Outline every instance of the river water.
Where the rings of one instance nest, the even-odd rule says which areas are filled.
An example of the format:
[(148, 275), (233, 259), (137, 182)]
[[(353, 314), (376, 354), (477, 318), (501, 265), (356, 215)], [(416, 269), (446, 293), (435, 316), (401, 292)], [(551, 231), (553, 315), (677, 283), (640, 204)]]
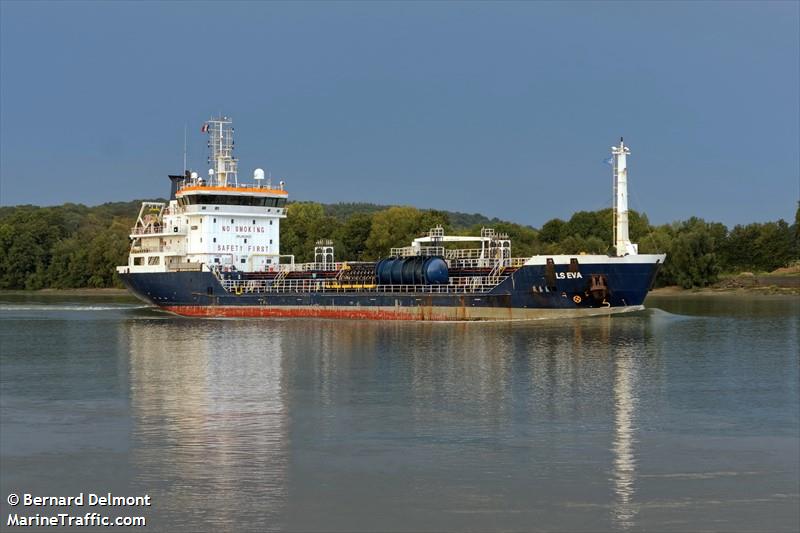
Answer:
[(9, 507), (8, 493), (66, 496), (87, 493), (151, 496), (152, 506), (135, 510), (78, 509), (147, 517), (147, 530), (162, 531), (488, 531), (703, 531), (796, 531), (800, 529), (800, 365), (799, 361), (800, 299), (794, 297), (686, 296), (649, 298), (647, 311), (620, 317), (525, 323), (392, 323), (298, 319), (208, 320), (177, 318), (123, 298), (0, 295), (0, 507), (3, 530), (9, 513), (48, 512), (40, 508)]

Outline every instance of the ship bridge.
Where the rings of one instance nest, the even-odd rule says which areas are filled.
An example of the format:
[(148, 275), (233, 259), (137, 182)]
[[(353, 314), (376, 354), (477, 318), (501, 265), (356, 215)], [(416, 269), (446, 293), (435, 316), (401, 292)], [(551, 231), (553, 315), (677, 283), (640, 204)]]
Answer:
[(280, 220), (286, 217), (287, 192), (281, 180), (273, 187), (271, 174), (267, 177), (262, 169), (254, 169), (252, 183), (240, 183), (238, 175), (238, 160), (233, 157), (233, 131), (231, 118), (223, 116), (209, 120), (203, 125), (202, 132), (208, 134), (209, 159), (208, 177), (200, 176), (197, 172), (185, 171), (183, 175), (169, 175), (172, 187), (169, 204), (149, 202), (143, 205), (135, 226), (131, 232), (132, 247), (127, 270), (141, 272), (159, 272), (175, 270), (197, 270), (208, 267), (246, 271), (267, 271), (277, 267), (280, 259), (279, 236)]
[(202, 180), (190, 180), (185, 184), (179, 185), (176, 194), (176, 199), (179, 206), (184, 207), (194, 205), (227, 205), (261, 207), (272, 207), (281, 208), (285, 207), (288, 197), (287, 191), (259, 185), (239, 184), (232, 186), (208, 185)]

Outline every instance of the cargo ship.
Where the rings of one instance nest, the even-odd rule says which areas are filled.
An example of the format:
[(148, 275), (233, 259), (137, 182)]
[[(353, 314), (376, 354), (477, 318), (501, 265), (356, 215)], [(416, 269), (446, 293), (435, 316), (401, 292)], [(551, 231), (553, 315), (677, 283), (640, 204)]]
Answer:
[(622, 139), (610, 149), (614, 187), (613, 253), (609, 255), (573, 254), (514, 257), (509, 236), (484, 227), (478, 236), (446, 235), (442, 227), (435, 227), (406, 246), (386, 250), (386, 257), (376, 261), (338, 260), (331, 240), (317, 241), (312, 262), (295, 262), (295, 257), (280, 252), (280, 223), (287, 215), (288, 193), (282, 180), (275, 185), (262, 169), (255, 169), (250, 183), (239, 182), (231, 118), (223, 116), (206, 121), (201, 130), (208, 135), (210, 169), (206, 177), (190, 171), (170, 176), (171, 189), (169, 202), (144, 202), (130, 235), (131, 247), (127, 265), (117, 267), (118, 276), (133, 294), (145, 301), (177, 315), (208, 317), (307, 317), (426, 321), (523, 320), (604, 315), (641, 310), (665, 254), (638, 254), (638, 246), (630, 241), (628, 229), (627, 160), (630, 151)]

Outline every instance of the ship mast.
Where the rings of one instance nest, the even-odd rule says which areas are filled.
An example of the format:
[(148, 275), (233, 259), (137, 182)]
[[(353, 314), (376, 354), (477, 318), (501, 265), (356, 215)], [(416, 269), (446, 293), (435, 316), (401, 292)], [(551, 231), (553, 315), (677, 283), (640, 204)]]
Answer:
[(611, 147), (613, 162), (614, 190), (614, 203), (613, 207), (614, 223), (613, 227), (614, 241), (617, 256), (634, 255), (638, 254), (638, 247), (629, 240), (627, 173), (627, 157), (630, 153), (630, 149), (625, 145), (621, 137), (619, 145)]
[(221, 116), (217, 118), (213, 118), (206, 122), (204, 130), (208, 132), (209, 136), (208, 146), (210, 150), (208, 162), (212, 167), (209, 172), (215, 185), (224, 187), (228, 185), (229, 180), (233, 181), (234, 185), (238, 186), (237, 166), (238, 160), (233, 157), (234, 142), (233, 135), (232, 118), (225, 116)]

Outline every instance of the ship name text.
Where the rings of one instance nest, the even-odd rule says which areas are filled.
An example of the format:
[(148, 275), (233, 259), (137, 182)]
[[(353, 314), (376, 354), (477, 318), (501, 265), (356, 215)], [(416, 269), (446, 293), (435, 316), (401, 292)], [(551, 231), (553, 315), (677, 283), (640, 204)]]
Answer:
[(583, 278), (583, 277), (580, 272), (557, 272), (556, 275), (556, 279), (579, 279)]

